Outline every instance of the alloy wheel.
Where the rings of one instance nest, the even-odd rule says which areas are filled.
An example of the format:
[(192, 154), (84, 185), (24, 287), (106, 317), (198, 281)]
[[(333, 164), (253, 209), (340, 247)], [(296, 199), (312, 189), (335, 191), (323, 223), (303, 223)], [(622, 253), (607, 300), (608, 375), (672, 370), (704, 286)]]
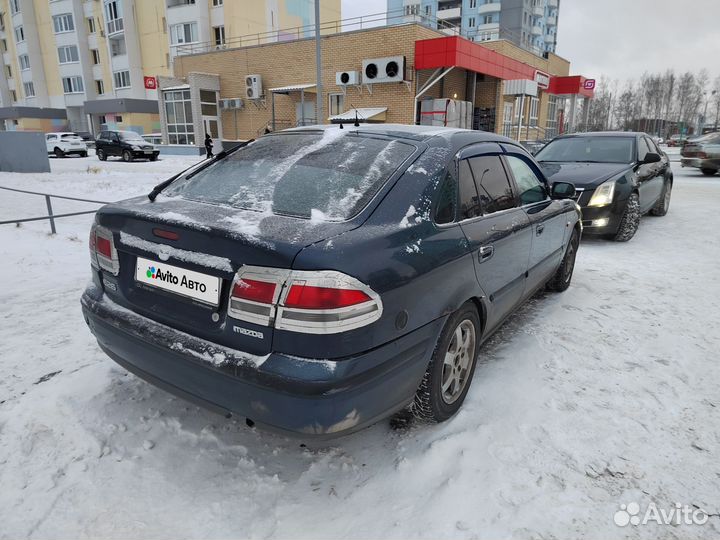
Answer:
[(469, 319), (465, 319), (457, 325), (444, 357), (441, 388), (443, 402), (451, 404), (458, 399), (467, 385), (471, 368), (473, 363), (476, 343), (476, 333), (474, 324)]

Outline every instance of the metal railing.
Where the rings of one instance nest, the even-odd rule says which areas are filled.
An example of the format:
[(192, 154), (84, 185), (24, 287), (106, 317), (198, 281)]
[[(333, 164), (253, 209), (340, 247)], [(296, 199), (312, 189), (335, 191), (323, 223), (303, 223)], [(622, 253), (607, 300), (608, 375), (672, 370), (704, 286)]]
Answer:
[(102, 201), (73, 197), (44, 193), (0, 186), (0, 189), (16, 192), (39, 196), (43, 196), (45, 198), (48, 214), (44, 216), (6, 220), (0, 221), (0, 225), (13, 224), (36, 221), (47, 220), (50, 222), (51, 234), (56, 234), (56, 230), (55, 219), (88, 214), (94, 214), (97, 210), (57, 214), (53, 212), (51, 198), (99, 204), (108, 204), (108, 201)]
[[(378, 27), (417, 23), (437, 29), (449, 35), (461, 35), (460, 27), (421, 13), (406, 13), (403, 9), (350, 18), (324, 22), (320, 24), (320, 35), (326, 35)], [(315, 37), (315, 24), (234, 37), (226, 40), (223, 44), (219, 45), (212, 41), (181, 45), (174, 45), (177, 55), (198, 54), (213, 51), (219, 48), (225, 49), (236, 48), (291, 41)]]

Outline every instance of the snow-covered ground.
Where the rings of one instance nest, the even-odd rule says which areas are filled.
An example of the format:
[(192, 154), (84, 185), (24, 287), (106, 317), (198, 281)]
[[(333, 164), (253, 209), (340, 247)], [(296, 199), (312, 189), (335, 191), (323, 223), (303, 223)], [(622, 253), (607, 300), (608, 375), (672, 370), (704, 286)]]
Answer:
[[(483, 348), (473, 384), (462, 411), (448, 423), (392, 430), (386, 422), (340, 440), (310, 445), (255, 430), (183, 402), (126, 373), (100, 352), (81, 317), (79, 297), (88, 279), (87, 233), (92, 216), (58, 220), (58, 236), (49, 237), (47, 222), (0, 228), (0, 538), (621, 538), (707, 538), (720, 536), (720, 241), (720, 176), (707, 178), (674, 162), (676, 182), (669, 214), (663, 218), (644, 217), (638, 234), (628, 245), (585, 239), (579, 252), (573, 285), (566, 293), (536, 296)], [(94, 158), (51, 160), (53, 174), (30, 175), (0, 173), (0, 185), (110, 201), (148, 192), (156, 183), (198, 159), (168, 157), (156, 163), (101, 163)], [(712, 515), (706, 525), (615, 525), (612, 518), (621, 505), (635, 502), (669, 511), (677, 503), (697, 506)], [(44, 199), (0, 191), (0, 220), (44, 214)], [(56, 212), (94, 208), (92, 204), (56, 202)]]

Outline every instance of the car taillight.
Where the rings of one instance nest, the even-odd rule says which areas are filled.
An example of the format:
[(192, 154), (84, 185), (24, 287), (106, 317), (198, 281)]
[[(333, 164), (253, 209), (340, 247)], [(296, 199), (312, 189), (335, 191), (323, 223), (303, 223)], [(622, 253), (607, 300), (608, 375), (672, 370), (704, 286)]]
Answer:
[(283, 270), (244, 266), (237, 274), (232, 287), (228, 307), (228, 314), (234, 318), (262, 325), (270, 325), (274, 319), (276, 310), (276, 304), (283, 285), (289, 274), (290, 270)]
[(99, 268), (108, 271), (114, 275), (118, 275), (119, 271), (119, 262), (113, 239), (112, 232), (101, 226), (97, 225), (93, 225), (90, 234), (89, 244), (92, 267)]
[(267, 326), (274, 325), (278, 329), (296, 332), (321, 334), (337, 333), (365, 326), (379, 319), (382, 313), (382, 303), (379, 296), (368, 287), (353, 277), (334, 271), (295, 271), (253, 267), (243, 267), (238, 273), (232, 287), (227, 314), (234, 318)]
[(696, 155), (697, 158), (703, 159), (707, 159), (707, 157), (708, 157), (706, 152), (697, 152)]
[(290, 289), (285, 300), (285, 306), (289, 307), (305, 309), (330, 309), (346, 307), (369, 301), (372, 299), (362, 290), (352, 289), (340, 289), (325, 287), (316, 287), (303, 284), (293, 284)]

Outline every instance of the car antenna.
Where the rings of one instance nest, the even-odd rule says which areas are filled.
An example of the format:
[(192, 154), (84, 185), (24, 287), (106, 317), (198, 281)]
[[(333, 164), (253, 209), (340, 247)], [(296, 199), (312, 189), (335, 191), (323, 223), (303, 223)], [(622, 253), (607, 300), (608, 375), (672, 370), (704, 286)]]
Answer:
[[(350, 104), (353, 109), (354, 109), (355, 113), (355, 118), (354, 127), (360, 127), (358, 116), (359, 115), (357, 107), (355, 107), (352, 103)], [(364, 119), (362, 120), (367, 120), (366, 118), (361, 115), (360, 114), (360, 118)]]
[(211, 160), (204, 160), (198, 163), (194, 164), (177, 174), (155, 186), (147, 196), (150, 201), (153, 203), (161, 192), (184, 174), (199, 165), (204, 165), (195, 169), (187, 176), (188, 178), (197, 172), (204, 169), (208, 166), (223, 158), (239, 149), (248, 145), (254, 141), (254, 139), (250, 139), (239, 144), (233, 148), (227, 151), (224, 150), (215, 155)]

